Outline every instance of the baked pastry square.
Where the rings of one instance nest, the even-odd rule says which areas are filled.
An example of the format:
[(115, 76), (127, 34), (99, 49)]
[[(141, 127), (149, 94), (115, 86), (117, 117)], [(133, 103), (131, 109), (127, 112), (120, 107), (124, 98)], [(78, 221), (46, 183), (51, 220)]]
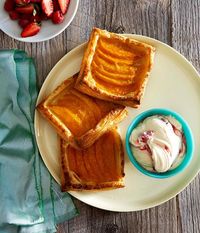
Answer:
[(124, 106), (101, 100), (91, 97), (80, 92), (74, 88), (77, 76), (77, 74), (72, 77), (66, 80), (59, 86), (43, 101), (37, 106), (37, 110), (54, 126), (58, 134), (65, 140), (73, 146), (77, 148), (86, 148), (90, 146), (105, 132), (123, 119), (127, 114)]
[(119, 188), (124, 187), (124, 183), (123, 179), (124, 175), (124, 155), (123, 148), (120, 136), (116, 129), (112, 129), (104, 134), (90, 147), (84, 150), (78, 150), (74, 148), (69, 145), (63, 140), (61, 140), (61, 187), (62, 191), (79, 190), (98, 190)]
[(94, 28), (92, 32), (83, 58), (79, 75), (75, 87), (82, 92), (95, 97), (133, 107), (138, 107), (140, 104), (142, 96), (143, 96), (149, 73), (152, 67), (155, 48), (145, 43), (120, 35), (96, 28)]

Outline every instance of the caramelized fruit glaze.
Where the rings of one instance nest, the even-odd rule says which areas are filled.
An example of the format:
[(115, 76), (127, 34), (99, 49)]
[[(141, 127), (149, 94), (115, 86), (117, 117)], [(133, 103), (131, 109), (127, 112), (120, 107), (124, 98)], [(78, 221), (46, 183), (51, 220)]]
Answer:
[(145, 73), (150, 65), (149, 54), (150, 51), (142, 47), (135, 45), (131, 44), (127, 44), (120, 40), (113, 38), (99, 37), (95, 51), (95, 54), (92, 61), (91, 65), (91, 69), (92, 75), (96, 82), (99, 88), (106, 90), (114, 94), (119, 95), (123, 95), (138, 89), (139, 90), (142, 84), (140, 80), (142, 80)]
[(70, 190), (69, 186), (73, 187), (76, 189), (93, 189), (97, 188), (119, 187), (123, 187), (122, 179), (124, 175), (124, 159), (123, 150), (120, 137), (116, 130), (114, 129), (109, 131), (99, 138), (93, 145), (88, 148), (84, 150), (77, 150), (70, 146), (66, 146), (64, 141), (61, 141), (61, 147), (65, 148), (62, 152), (61, 156), (62, 160), (61, 165), (62, 163), (63, 185), (63, 189)]
[(99, 121), (115, 107), (115, 104), (95, 99), (79, 92), (73, 88), (70, 90), (63, 90), (56, 99), (53, 103), (49, 104), (49, 108), (67, 127), (73, 134), (73, 135), (78, 137), (82, 135), (92, 128), (94, 128)]

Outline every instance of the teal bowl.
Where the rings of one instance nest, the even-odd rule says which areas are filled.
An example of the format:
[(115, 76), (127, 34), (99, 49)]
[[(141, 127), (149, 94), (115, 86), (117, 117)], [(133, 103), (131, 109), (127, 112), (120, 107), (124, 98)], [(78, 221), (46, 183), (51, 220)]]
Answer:
[[(187, 123), (180, 115), (173, 111), (168, 109), (163, 109), (160, 108), (156, 109), (151, 109), (146, 111), (142, 113), (137, 116), (133, 120), (128, 128), (126, 135), (126, 150), (130, 160), (135, 167), (141, 172), (146, 175), (155, 178), (160, 178), (160, 179), (164, 178), (168, 178), (177, 174), (184, 170), (187, 167), (191, 160), (193, 155), (194, 147), (194, 142), (191, 130), (188, 124)], [(175, 168), (166, 172), (161, 173), (149, 171), (147, 170), (139, 164), (135, 158), (133, 153), (131, 149), (131, 145), (129, 141), (130, 136), (134, 128), (141, 122), (146, 118), (153, 115), (160, 115), (171, 116), (175, 118), (182, 126), (183, 131), (186, 141), (186, 153), (181, 163)]]

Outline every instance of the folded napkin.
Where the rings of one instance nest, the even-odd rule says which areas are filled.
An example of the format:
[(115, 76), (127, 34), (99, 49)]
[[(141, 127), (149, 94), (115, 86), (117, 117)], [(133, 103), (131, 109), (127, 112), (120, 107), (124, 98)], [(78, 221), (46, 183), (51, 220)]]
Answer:
[(34, 126), (33, 119), (36, 99), (37, 95), (36, 80), (36, 74), (33, 60), (27, 56), (25, 52), (17, 50), (0, 50), (0, 233), (37, 233), (56, 232), (56, 224), (69, 219), (78, 214), (77, 211), (68, 193), (61, 193), (59, 185), (52, 178), (40, 157), (36, 143), (34, 133)]

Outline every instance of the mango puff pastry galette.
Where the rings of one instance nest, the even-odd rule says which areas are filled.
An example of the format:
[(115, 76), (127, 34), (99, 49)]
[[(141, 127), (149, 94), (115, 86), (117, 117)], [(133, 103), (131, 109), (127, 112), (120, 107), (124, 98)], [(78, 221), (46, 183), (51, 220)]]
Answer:
[(143, 95), (148, 78), (149, 73), (152, 67), (155, 48), (149, 45), (127, 37), (96, 28), (94, 28), (91, 34), (89, 42), (82, 61), (81, 68), (75, 87), (82, 92), (94, 97), (128, 106), (135, 107), (139, 106)]
[(88, 148), (84, 150), (78, 150), (68, 145), (65, 141), (61, 139), (61, 185), (62, 191), (77, 190), (98, 190), (120, 188), (124, 187), (124, 154), (121, 139), (116, 129), (112, 129), (102, 135), (93, 145)]
[(40, 112), (54, 127), (59, 135), (72, 146), (76, 148), (81, 149), (86, 148), (92, 145), (101, 135), (121, 121), (128, 114), (124, 106), (106, 101), (101, 100), (84, 94), (75, 89), (74, 86), (77, 76), (77, 74), (72, 77), (66, 80), (59, 86), (43, 101), (36, 107)]

